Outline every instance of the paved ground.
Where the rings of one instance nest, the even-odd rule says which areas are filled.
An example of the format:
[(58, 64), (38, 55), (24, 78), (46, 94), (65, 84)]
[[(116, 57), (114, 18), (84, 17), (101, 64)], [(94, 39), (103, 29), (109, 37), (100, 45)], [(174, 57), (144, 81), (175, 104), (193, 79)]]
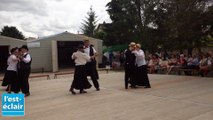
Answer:
[[(62, 76), (57, 79), (45, 80), (47, 79), (31, 79), (30, 83), (32, 96), (26, 98), (26, 113), (25, 117), (0, 117), (1, 120), (24, 120), (22, 119), (31, 120), (213, 120), (213, 78), (190, 77), (186, 76), (162, 75), (149, 75), (152, 88), (148, 89), (141, 88), (124, 90), (123, 78), (124, 74), (121, 72), (110, 72), (109, 74), (101, 73), (100, 76), (101, 91), (95, 91), (94, 87), (89, 90), (87, 94), (83, 94), (71, 95), (68, 91), (72, 79), (70, 75)], [(1, 87), (0, 93), (4, 93)]]

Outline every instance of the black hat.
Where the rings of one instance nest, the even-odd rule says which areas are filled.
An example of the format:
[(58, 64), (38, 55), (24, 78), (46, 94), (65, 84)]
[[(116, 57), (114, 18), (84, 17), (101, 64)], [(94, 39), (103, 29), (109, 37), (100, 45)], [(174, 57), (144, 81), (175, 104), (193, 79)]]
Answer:
[(78, 47), (78, 49), (84, 49), (84, 46), (81, 44), (79, 44)]
[(19, 48), (17, 47), (13, 48), (10, 50), (10, 53), (16, 52), (15, 51)]
[(26, 49), (28, 51), (29, 50), (27, 46), (28, 45), (24, 45), (20, 48), (22, 49)]

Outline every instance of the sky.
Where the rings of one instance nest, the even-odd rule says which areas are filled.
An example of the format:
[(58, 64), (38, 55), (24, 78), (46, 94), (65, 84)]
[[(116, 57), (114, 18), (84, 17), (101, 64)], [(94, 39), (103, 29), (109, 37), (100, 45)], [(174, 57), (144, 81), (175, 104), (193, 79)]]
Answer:
[(42, 37), (57, 34), (66, 31), (77, 34), (79, 30), (80, 34), (81, 33), (80, 29), (83, 21), (87, 15), (87, 13), (91, 6), (95, 12), (97, 17), (98, 23), (111, 22), (108, 14), (106, 11), (106, 4), (112, 0), (0, 0), (0, 29), (7, 25), (10, 26), (15, 26), (18, 30), (22, 32), (25, 37)]

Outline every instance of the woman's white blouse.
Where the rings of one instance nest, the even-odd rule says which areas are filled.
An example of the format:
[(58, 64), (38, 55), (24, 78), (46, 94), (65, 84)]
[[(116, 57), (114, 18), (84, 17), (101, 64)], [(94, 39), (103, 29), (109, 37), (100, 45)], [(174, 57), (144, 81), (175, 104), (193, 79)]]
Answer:
[(7, 70), (16, 71), (17, 71), (17, 67), (18, 59), (15, 55), (11, 54), (13, 55), (10, 55), (7, 61), (7, 65), (8, 64)]
[(73, 52), (72, 59), (74, 59), (75, 63), (76, 66), (81, 65), (85, 65), (86, 63), (90, 61), (90, 56), (85, 53), (81, 52), (82, 51), (78, 51), (74, 53)]
[(145, 55), (143, 51), (144, 50), (139, 49), (141, 50), (136, 51), (138, 50), (136, 50), (131, 53), (134, 53), (136, 57), (136, 63), (137, 67), (139, 67), (143, 65), (146, 65)]

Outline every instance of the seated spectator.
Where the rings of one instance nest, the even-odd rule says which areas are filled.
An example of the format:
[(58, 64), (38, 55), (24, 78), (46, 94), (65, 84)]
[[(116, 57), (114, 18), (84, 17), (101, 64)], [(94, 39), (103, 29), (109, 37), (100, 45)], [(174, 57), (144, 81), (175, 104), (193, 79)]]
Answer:
[(213, 77), (213, 51), (208, 51), (209, 57), (210, 62), (211, 60), (212, 65), (210, 70), (207, 75), (207, 77)]
[(187, 64), (187, 63), (185, 59), (183, 54), (182, 53), (176, 63), (176, 65), (171, 66), (168, 72), (168, 73), (172, 71), (170, 70), (177, 70), (181, 68), (185, 68)]
[(207, 75), (207, 74), (212, 68), (212, 64), (211, 60), (209, 60), (208, 56), (209, 58), (208, 54), (204, 54), (203, 53), (202, 58), (199, 63), (199, 68), (200, 74), (202, 77)]
[(192, 62), (193, 58), (193, 57), (190, 53), (186, 59), (187, 61), (187, 65)]
[(159, 64), (160, 68), (166, 68), (167, 69), (168, 64), (168, 60), (164, 60), (160, 59)]
[(208, 58), (211, 62), (212, 64), (213, 62), (213, 52), (212, 51), (208, 51)]
[(180, 68), (185, 68), (187, 66), (187, 62), (184, 57), (184, 54), (181, 54), (180, 57), (177, 62), (177, 67)]
[(159, 59), (159, 65), (156, 66), (156, 70), (158, 74), (159, 73), (166, 72), (167, 71), (168, 61), (169, 60), (162, 60), (160, 57)]
[(159, 64), (159, 59), (158, 55), (155, 54), (153, 55), (152, 56), (148, 63), (149, 71), (150, 74), (155, 73), (156, 73), (156, 70)]
[(195, 55), (193, 55), (192, 59), (187, 61), (187, 67), (192, 69), (197, 68), (198, 68), (199, 64), (199, 60), (197, 56)]
[(171, 72), (175, 65), (176, 67), (177, 63), (177, 58), (175, 54), (173, 54), (171, 59), (168, 60), (167, 73), (168, 74)]
[[(195, 55), (192, 56), (194, 57), (189, 57), (187, 61), (187, 64), (186, 69), (199, 69), (199, 60), (197, 56)], [(185, 71), (186, 76), (187, 75), (191, 75), (191, 72), (189, 71)]]

